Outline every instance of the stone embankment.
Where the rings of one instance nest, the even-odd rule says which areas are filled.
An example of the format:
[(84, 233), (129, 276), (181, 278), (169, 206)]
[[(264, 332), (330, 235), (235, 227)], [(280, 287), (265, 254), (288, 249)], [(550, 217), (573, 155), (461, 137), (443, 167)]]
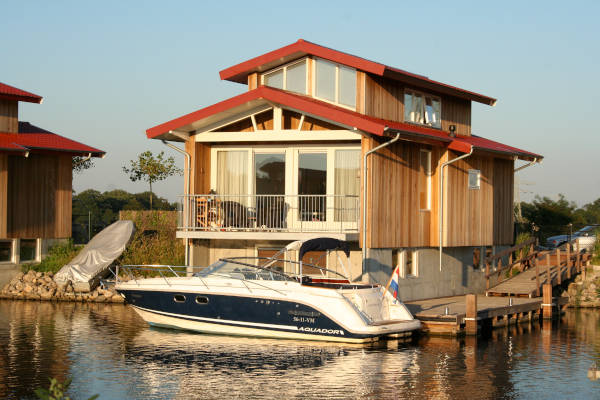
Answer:
[(595, 266), (587, 268), (585, 280), (583, 278), (583, 274), (579, 274), (569, 285), (563, 296), (569, 296), (569, 307), (596, 308), (600, 308), (600, 266)]
[(101, 303), (124, 303), (123, 297), (111, 288), (104, 289), (99, 287), (87, 293), (75, 292), (71, 280), (64, 285), (58, 285), (53, 279), (53, 273), (48, 273), (36, 272), (31, 270), (25, 274), (21, 272), (6, 284), (0, 293), (0, 298), (10, 299), (60, 301), (98, 302)]

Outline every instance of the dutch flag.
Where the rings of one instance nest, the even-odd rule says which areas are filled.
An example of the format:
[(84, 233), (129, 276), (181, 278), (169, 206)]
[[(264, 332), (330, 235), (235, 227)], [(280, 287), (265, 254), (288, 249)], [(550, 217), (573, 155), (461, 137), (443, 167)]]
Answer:
[(399, 288), (399, 266), (397, 266), (393, 272), (390, 284), (390, 288), (394, 298), (396, 301), (397, 297)]

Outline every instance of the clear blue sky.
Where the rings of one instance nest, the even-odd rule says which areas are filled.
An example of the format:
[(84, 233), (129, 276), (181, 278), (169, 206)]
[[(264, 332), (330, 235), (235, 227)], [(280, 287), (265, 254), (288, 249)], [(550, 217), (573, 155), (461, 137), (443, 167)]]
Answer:
[[(43, 105), (21, 103), (20, 119), (107, 151), (107, 158), (96, 161), (96, 167), (73, 178), (75, 191), (93, 188), (103, 191), (118, 188), (134, 191), (146, 190), (145, 184), (129, 182), (121, 167), (143, 150), (167, 150), (183, 167), (183, 157), (144, 135), (145, 129), (245, 91), (245, 86), (219, 80), (217, 71), (302, 38), (497, 98), (496, 107), (473, 104), (473, 133), (545, 155), (544, 164), (519, 172), (521, 180), (527, 183), (522, 199), (529, 200), (536, 194), (555, 198), (559, 192), (581, 205), (600, 197), (600, 130), (598, 121), (600, 54), (600, 1), (472, 2), (421, 1), (323, 1), (294, 3), (260, 2), (97, 1), (15, 1), (2, 3), (0, 31), (0, 81), (45, 96)], [(174, 201), (183, 190), (183, 178), (173, 178), (155, 185), (157, 193)]]

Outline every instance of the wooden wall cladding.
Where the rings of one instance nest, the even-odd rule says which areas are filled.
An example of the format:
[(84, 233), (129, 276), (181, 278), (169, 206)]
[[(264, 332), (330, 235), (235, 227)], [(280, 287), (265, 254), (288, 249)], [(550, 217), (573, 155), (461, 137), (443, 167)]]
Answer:
[(0, 154), (0, 238), (7, 238), (7, 211), (8, 207), (7, 200), (8, 176), (8, 155), (4, 154)]
[[(357, 111), (365, 113), (367, 115), (382, 119), (400, 122), (404, 122), (404, 93), (405, 87), (402, 83), (381, 77), (365, 74), (364, 79), (360, 74), (357, 79)], [(442, 102), (442, 130), (449, 131), (449, 125), (455, 125), (457, 134), (471, 136), (471, 102), (467, 100), (452, 97), (414, 87), (409, 87), (411, 89), (440, 97)]]
[(5, 133), (18, 133), (18, 102), (13, 100), (0, 99), (0, 132)]
[[(452, 247), (459, 246), (474, 246), (507, 245), (512, 243), (513, 227), (513, 161), (478, 155), (474, 155), (448, 166), (447, 177), (445, 185), (446, 199), (444, 230), (444, 245)], [(481, 172), (480, 189), (468, 189), (468, 169), (475, 169)], [(451, 153), (450, 160), (458, 155)]]
[[(438, 198), (436, 184), (438, 180), (438, 162), (441, 156), (442, 149), (410, 142), (401, 141), (380, 150), (369, 156), (368, 167), (368, 177), (369, 183), (367, 209), (367, 246), (373, 248), (425, 247), (434, 245), (436, 230)], [(431, 199), (431, 208), (427, 210), (421, 210), (419, 201), (420, 185), (427, 181), (420, 177), (419, 159), (421, 149), (430, 149), (432, 153), (432, 176), (430, 181)], [(362, 141), (362, 154), (381, 143), (371, 137), (365, 137)]]
[(7, 238), (65, 238), (71, 236), (71, 215), (72, 205), (71, 201), (72, 191), (72, 163), (70, 154), (57, 156), (32, 154), (27, 158), (20, 156), (8, 156), (7, 231)]
[(207, 194), (210, 190), (210, 184), (211, 146), (207, 143), (198, 143), (194, 141), (194, 135), (186, 142), (186, 146), (185, 150), (191, 155), (191, 175), (189, 192), (192, 194)]

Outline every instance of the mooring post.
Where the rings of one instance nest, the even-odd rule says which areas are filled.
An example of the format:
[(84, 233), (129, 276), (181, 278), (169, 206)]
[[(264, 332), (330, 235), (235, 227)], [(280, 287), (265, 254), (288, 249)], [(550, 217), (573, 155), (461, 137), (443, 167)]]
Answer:
[(477, 335), (478, 322), (477, 319), (477, 296), (474, 294), (466, 294), (466, 308), (465, 327), (467, 335)]
[(567, 244), (567, 277), (570, 281), (571, 277), (571, 270), (572, 266), (571, 259), (570, 244)]
[(552, 285), (550, 284), (544, 284), (543, 287), (543, 299), (542, 303), (543, 313), (543, 318), (546, 319), (551, 319), (552, 317)]
[(490, 275), (490, 264), (488, 260), (486, 258), (486, 265), (485, 269), (486, 275), (486, 290), (489, 290), (490, 286), (490, 281), (489, 283)]
[(533, 261), (535, 265), (536, 277), (536, 297), (539, 297), (540, 295), (540, 287), (539, 270), (539, 266), (537, 256), (536, 254), (533, 258)]
[(562, 283), (562, 278), (561, 259), (560, 251), (557, 247), (556, 252), (556, 256), (558, 272), (558, 284), (561, 285)]

